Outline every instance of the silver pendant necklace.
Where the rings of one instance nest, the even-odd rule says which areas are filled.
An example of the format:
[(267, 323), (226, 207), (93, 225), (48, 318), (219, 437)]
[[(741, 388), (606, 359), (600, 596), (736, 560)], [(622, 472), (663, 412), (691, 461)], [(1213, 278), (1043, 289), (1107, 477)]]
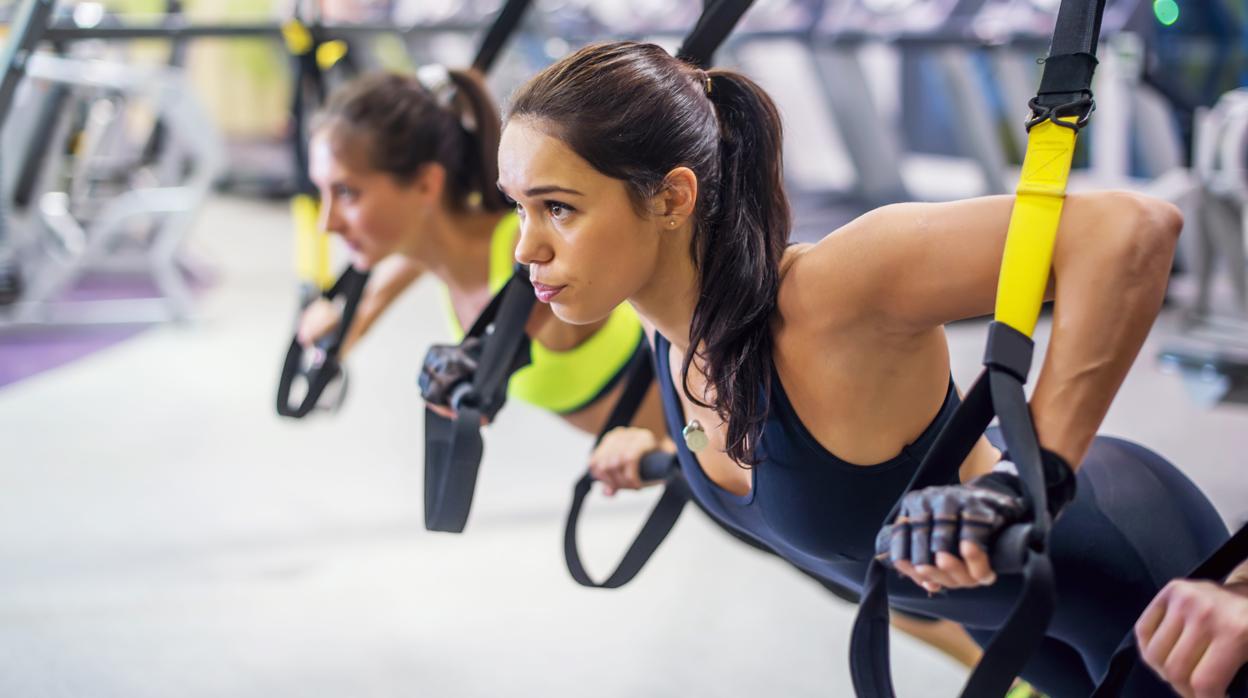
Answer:
[(692, 419), (688, 423), (682, 430), (682, 435), (688, 449), (693, 453), (697, 453), (706, 448), (709, 443), (709, 438), (705, 430), (697, 419)]

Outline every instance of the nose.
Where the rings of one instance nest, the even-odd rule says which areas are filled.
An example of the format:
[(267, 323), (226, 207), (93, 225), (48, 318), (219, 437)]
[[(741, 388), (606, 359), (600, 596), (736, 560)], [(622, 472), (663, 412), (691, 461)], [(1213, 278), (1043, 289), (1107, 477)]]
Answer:
[(323, 231), (334, 234), (341, 234), (343, 231), (343, 224), (339, 211), (332, 198), (322, 198), (319, 208), (318, 228)]
[(515, 261), (523, 265), (540, 264), (547, 263), (553, 259), (553, 249), (545, 238), (545, 233), (539, 224), (533, 222), (527, 217), (521, 219), (519, 239), (516, 246), (514, 255)]

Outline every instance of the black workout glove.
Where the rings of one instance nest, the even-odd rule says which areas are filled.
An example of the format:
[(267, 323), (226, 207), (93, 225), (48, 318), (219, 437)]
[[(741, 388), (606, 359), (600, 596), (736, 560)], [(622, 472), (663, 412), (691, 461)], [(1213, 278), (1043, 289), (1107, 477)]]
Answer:
[(478, 368), (482, 347), (482, 341), (476, 337), (468, 337), (459, 345), (433, 345), (426, 354), (418, 381), (422, 396), (428, 402), (439, 405), (450, 406), (450, 402), (456, 387), (466, 381), (471, 381)]
[[(969, 539), (985, 551), (991, 551), (991, 544), (1002, 530), (1029, 517), (1031, 513), (1018, 475), (1001, 466), (1013, 465), (1004, 459), (994, 471), (960, 485), (931, 487), (911, 492), (904, 496), (896, 522), (881, 529), (876, 540), (876, 557), (891, 566), (900, 560), (908, 560), (916, 566), (935, 564), (935, 554), (942, 551), (960, 558), (958, 549), (960, 541)], [(1054, 518), (1074, 498), (1076, 477), (1069, 465), (1058, 455), (1042, 449), (1049, 511)]]

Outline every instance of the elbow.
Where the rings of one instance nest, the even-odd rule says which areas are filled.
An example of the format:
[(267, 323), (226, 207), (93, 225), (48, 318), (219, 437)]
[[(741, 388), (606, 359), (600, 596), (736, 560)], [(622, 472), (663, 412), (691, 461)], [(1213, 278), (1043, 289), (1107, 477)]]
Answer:
[(1178, 240), (1183, 224), (1182, 213), (1173, 204), (1154, 198), (1128, 192), (1115, 192), (1106, 195), (1104, 204), (1106, 217), (1104, 229), (1110, 268), (1118, 269), (1128, 287), (1164, 289), (1167, 285)]

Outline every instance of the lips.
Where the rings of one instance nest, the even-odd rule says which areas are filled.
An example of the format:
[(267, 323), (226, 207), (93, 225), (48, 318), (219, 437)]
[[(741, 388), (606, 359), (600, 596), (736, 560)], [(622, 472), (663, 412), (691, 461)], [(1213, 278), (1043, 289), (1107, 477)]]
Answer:
[(532, 282), (535, 294), (540, 302), (548, 303), (564, 289), (567, 285), (557, 286), (552, 286), (536, 282)]

